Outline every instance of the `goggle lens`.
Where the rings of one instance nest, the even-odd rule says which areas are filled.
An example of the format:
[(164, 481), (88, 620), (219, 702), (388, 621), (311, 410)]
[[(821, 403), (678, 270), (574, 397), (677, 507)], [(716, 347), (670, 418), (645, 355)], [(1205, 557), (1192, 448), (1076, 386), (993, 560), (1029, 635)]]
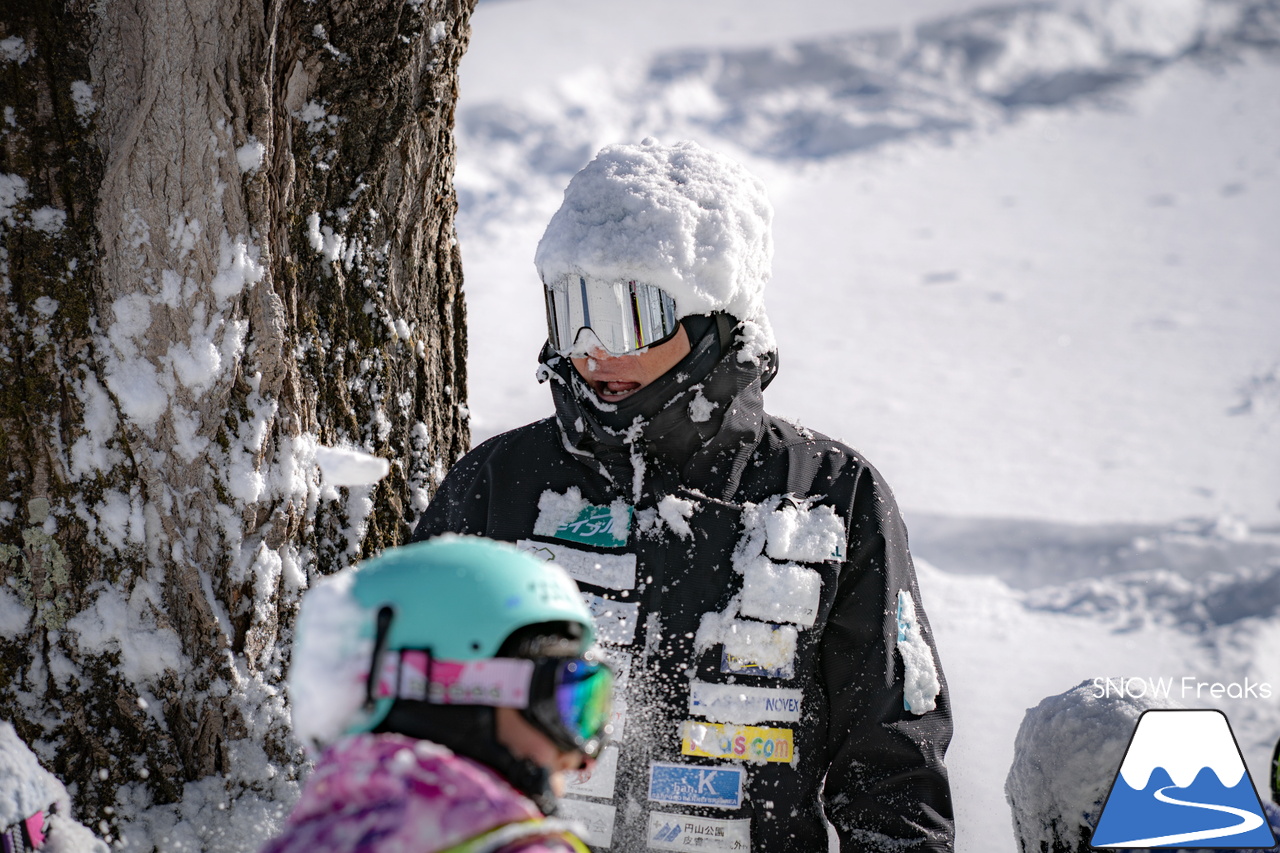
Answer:
[(598, 741), (605, 732), (612, 710), (613, 674), (607, 665), (593, 661), (575, 659), (566, 661), (561, 666), (555, 690), (556, 705), (561, 723), (574, 740), (582, 744)]
[(591, 336), (581, 335), (588, 328), (602, 347), (614, 356), (661, 344), (675, 334), (679, 325), (674, 299), (661, 288), (633, 280), (607, 282), (578, 275), (568, 275), (545, 284), (549, 340), (553, 349), (561, 355), (588, 355), (592, 345)]

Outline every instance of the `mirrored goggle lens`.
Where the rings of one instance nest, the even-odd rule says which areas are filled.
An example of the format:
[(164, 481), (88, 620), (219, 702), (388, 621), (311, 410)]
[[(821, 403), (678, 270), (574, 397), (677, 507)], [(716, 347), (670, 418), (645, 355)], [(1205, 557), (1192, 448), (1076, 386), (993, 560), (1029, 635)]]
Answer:
[(599, 741), (606, 732), (612, 711), (613, 674), (607, 665), (596, 661), (577, 659), (563, 662), (556, 679), (555, 700), (559, 721), (577, 743), (584, 745)]
[(587, 355), (590, 337), (581, 334), (584, 329), (589, 329), (610, 354), (619, 355), (662, 343), (676, 332), (678, 325), (675, 300), (660, 288), (637, 281), (606, 282), (572, 274), (545, 284), (549, 339), (553, 349), (562, 355)]

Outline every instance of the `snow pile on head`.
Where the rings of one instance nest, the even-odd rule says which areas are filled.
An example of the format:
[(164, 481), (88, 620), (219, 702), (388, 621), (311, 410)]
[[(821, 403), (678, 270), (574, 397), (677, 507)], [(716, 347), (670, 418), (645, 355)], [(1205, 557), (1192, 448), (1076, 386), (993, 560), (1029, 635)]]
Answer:
[(371, 614), (356, 601), (350, 590), (355, 579), (354, 570), (345, 570), (316, 584), (306, 595), (301, 606), (288, 684), (295, 737), (308, 746), (327, 745), (345, 733), (356, 719), (365, 698), (363, 689), (373, 649), (373, 640), (361, 629), (371, 621)]
[(771, 275), (773, 211), (763, 183), (735, 161), (687, 141), (668, 146), (646, 138), (640, 145), (608, 145), (569, 182), (562, 205), (548, 225), (536, 252), (535, 263), (544, 282), (568, 275), (584, 275), (611, 281), (633, 278), (664, 289), (675, 299), (678, 316), (723, 312), (767, 327), (762, 293)]
[(1023, 850), (1051, 849), (1056, 841), (1069, 841), (1073, 850), (1082, 826), (1094, 827), (1141, 713), (1151, 708), (1168, 707), (1153, 699), (1109, 696), (1099, 699), (1092, 681), (1086, 680), (1065, 693), (1047, 698), (1026, 713), (1015, 740), (1015, 758), (1006, 779), (1005, 792), (1012, 811), (1014, 829)]

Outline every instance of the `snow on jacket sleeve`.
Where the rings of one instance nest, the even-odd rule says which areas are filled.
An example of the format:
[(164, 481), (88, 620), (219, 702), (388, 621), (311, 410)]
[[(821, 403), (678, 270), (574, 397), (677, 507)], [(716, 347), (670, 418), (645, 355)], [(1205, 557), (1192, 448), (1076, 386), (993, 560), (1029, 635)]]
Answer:
[[(842, 852), (900, 850), (953, 851), (953, 820), (948, 781), (943, 759), (952, 731), (948, 693), (919, 594), (904, 525), (890, 490), (869, 465), (858, 476), (848, 521), (849, 552), (822, 641), (820, 664), (829, 702), (829, 766), (824, 791), (827, 814), (839, 834)], [(912, 690), (916, 712), (905, 708), (904, 679), (917, 676)], [(919, 839), (919, 845), (902, 846), (909, 839)], [(936, 681), (929, 682), (929, 662)]]

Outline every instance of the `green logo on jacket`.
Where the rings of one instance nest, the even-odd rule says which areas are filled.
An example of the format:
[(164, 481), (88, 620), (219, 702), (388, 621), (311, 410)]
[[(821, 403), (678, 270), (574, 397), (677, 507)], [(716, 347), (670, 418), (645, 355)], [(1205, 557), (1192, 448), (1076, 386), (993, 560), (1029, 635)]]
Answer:
[(633, 510), (630, 506), (614, 508), (609, 506), (589, 505), (581, 510), (575, 518), (559, 526), (553, 534), (553, 538), (570, 541), (601, 547), (621, 547), (627, 543), (631, 526)]

